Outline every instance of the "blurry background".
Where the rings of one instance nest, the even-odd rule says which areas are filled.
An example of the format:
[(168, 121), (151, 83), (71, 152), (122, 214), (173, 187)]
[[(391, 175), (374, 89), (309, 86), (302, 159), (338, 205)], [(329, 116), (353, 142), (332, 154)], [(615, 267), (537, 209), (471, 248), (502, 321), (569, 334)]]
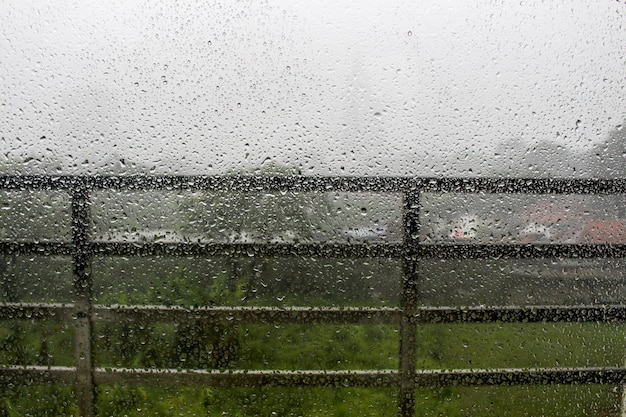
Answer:
[[(617, 1), (325, 1), (138, 1), (0, 0), (0, 174), (197, 174), (558, 177), (626, 178), (626, 3)], [(403, 242), (402, 194), (365, 192), (132, 192), (103, 190), (90, 194), (89, 239), (100, 242), (153, 243), (317, 243), (398, 244)], [(91, 265), (93, 300), (98, 305), (229, 306), (400, 307), (403, 259), (235, 256), (94, 256)], [(399, 369), (398, 325), (269, 324), (100, 320), (94, 328), (96, 367), (204, 369)], [(424, 193), (420, 202), (420, 244), (626, 244), (625, 195), (552, 195)], [(424, 259), (418, 265), (420, 306), (623, 304), (626, 300), (626, 269), (623, 258), (575, 259)], [(427, 324), (417, 327), (417, 368), (426, 369), (624, 366), (624, 323)], [(233, 415), (397, 415), (397, 389), (171, 387), (100, 385), (97, 406), (100, 415), (160, 416)], [(501, 387), (431, 387), (418, 389), (417, 415), (554, 416), (620, 416), (621, 387), (594, 385), (545, 385)], [(65, 191), (1, 191), (0, 196), (0, 243), (32, 241), (71, 241), (71, 199)], [(1, 254), (0, 259), (0, 303), (73, 303), (77, 299), (71, 256)], [(67, 320), (8, 320), (0, 322), (0, 365), (74, 366), (74, 323)], [(75, 385), (1, 383), (0, 415), (77, 415)]]
[(6, 172), (147, 172), (165, 174), (210, 174), (259, 168), (271, 162), (298, 168), (305, 175), (343, 175), (624, 176), (624, 121), (626, 117), (626, 5), (615, 1), (504, 2), (487, 0), (468, 2), (293, 1), (231, 2), (184, 0), (162, 4), (140, 1), (2, 1), (0, 23), (0, 162)]

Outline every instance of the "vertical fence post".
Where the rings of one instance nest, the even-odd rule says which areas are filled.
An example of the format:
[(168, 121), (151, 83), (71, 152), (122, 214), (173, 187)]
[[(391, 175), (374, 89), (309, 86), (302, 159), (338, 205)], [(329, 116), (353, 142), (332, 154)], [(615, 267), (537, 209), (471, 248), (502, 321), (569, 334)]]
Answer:
[(404, 250), (403, 263), (403, 276), (401, 306), (403, 312), (400, 333), (400, 372), (401, 376), (400, 399), (400, 417), (414, 416), (415, 411), (417, 330), (416, 315), (418, 304), (418, 259), (419, 227), (419, 193), (416, 189), (404, 192), (403, 217), (403, 226), (404, 230), (403, 243)]
[(76, 378), (78, 402), (80, 412), (83, 417), (95, 417), (95, 389), (93, 377), (92, 328), (91, 314), (92, 306), (92, 286), (90, 270), (91, 257), (88, 239), (88, 230), (90, 217), (88, 200), (89, 195), (86, 177), (77, 177), (71, 189), (72, 229), (74, 286), (76, 295), (75, 312), (75, 350), (77, 371)]

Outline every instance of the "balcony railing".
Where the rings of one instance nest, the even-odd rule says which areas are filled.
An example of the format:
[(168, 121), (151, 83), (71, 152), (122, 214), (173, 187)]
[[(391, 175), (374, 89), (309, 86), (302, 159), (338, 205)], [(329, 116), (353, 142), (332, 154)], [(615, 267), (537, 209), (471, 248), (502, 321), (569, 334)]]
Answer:
[[(414, 416), (417, 387), (429, 386), (541, 385), (550, 384), (626, 384), (626, 367), (418, 370), (416, 364), (418, 326), (427, 323), (626, 322), (626, 305), (425, 307), (420, 304), (419, 261), (428, 258), (490, 259), (495, 258), (623, 258), (626, 254), (626, 244), (425, 244), (420, 241), (420, 196), (427, 192), (526, 194), (626, 194), (626, 180), (562, 179), (530, 179), (330, 177), (259, 177), (237, 176), (220, 177), (146, 176), (0, 176), (0, 190), (65, 190), (71, 197), (71, 241), (0, 241), (0, 254), (64, 255), (72, 258), (75, 302), (70, 304), (0, 303), (0, 320), (38, 320), (52, 317), (74, 321), (75, 329), (75, 365), (70, 367), (54, 366), (0, 366), (0, 380), (14, 384), (53, 382), (76, 384), (79, 409), (83, 416), (95, 416), (96, 387), (103, 384), (128, 383), (169, 385), (330, 387), (343, 386), (380, 388), (393, 387), (400, 389), (399, 416)], [(401, 194), (403, 236), (399, 242), (364, 241), (293, 243), (143, 242), (103, 242), (90, 239), (91, 194), (100, 190), (234, 191), (241, 192), (278, 191), (311, 192), (368, 192)], [(289, 257), (310, 256), (327, 258), (378, 257), (399, 259), (404, 266), (399, 308), (379, 307), (338, 308), (328, 307), (247, 307), (203, 306), (192, 308), (165, 306), (109, 306), (94, 304), (93, 282), (90, 270), (93, 257), (102, 255), (143, 256), (236, 256)], [(393, 324), (399, 326), (400, 361), (397, 370), (242, 370), (100, 368), (95, 366), (94, 340), (98, 337), (95, 325), (99, 320), (122, 320), (142, 322), (169, 322), (182, 323), (202, 320), (212, 323), (284, 323)]]

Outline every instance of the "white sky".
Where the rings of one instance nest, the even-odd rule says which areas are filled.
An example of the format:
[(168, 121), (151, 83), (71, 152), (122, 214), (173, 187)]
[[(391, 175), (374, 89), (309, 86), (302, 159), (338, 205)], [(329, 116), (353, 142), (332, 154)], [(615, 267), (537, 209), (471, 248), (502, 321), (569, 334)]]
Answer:
[(304, 174), (365, 175), (463, 175), (453, 161), (467, 155), (466, 165), (489, 165), (498, 142), (514, 139), (523, 144), (552, 141), (579, 152), (602, 140), (626, 119), (626, 4), (610, 0), (526, 1), (258, 1), (225, 2), (182, 0), (177, 2), (0, 0), (0, 160), (32, 158), (61, 160), (65, 172), (91, 172), (119, 157), (157, 167), (155, 172), (209, 174), (261, 165), (270, 161), (302, 166)]

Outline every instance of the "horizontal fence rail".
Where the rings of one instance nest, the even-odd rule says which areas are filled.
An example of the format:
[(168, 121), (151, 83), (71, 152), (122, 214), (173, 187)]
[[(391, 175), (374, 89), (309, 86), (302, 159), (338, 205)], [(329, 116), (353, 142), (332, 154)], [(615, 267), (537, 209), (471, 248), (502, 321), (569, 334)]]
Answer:
[[(86, 250), (93, 255), (144, 256), (234, 256), (258, 256), (275, 257), (294, 256), (317, 257), (363, 257), (402, 258), (408, 254), (425, 259), (484, 259), (488, 258), (507, 259), (564, 258), (576, 259), (595, 258), (626, 258), (626, 244), (491, 244), (487, 245), (475, 244), (462, 244), (448, 245), (424, 244), (410, 251), (401, 244), (345, 244), (341, 243), (319, 244), (312, 243), (282, 244), (269, 243), (265, 244), (239, 243), (154, 243), (132, 242), (97, 242), (86, 245)], [(0, 242), (0, 253), (10, 254), (71, 255), (75, 252), (72, 243), (58, 242)]]
[(33, 175), (29, 176), (0, 176), (0, 189), (15, 190), (50, 190), (54, 189), (71, 190), (81, 186), (91, 190), (188, 190), (263, 191), (278, 191), (282, 190), (307, 192), (316, 191), (349, 191), (357, 192), (368, 191), (389, 193), (394, 192), (449, 192), (525, 194), (623, 194), (626, 187), (626, 179), (581, 179), (493, 178), (424, 178), (402, 177), (327, 177), (293, 176), (162, 176), (137, 175), (117, 176), (62, 176)]
[[(97, 384), (144, 384), (148, 383), (169, 386), (193, 386), (198, 385), (226, 387), (256, 387), (260, 386), (309, 387), (362, 387), (366, 388), (379, 387), (397, 387), (400, 382), (400, 373), (396, 370), (362, 371), (316, 371), (246, 370), (224, 371), (163, 369), (109, 368), (94, 368), (94, 379)], [(626, 368), (610, 367), (594, 368), (552, 368), (420, 370), (415, 371), (415, 385), (421, 387), (470, 386), (490, 386), (580, 384), (607, 384), (614, 385), (623, 384), (626, 379)], [(0, 378), (25, 383), (36, 383), (47, 382), (70, 383), (75, 382), (76, 367), (8, 366), (0, 369)]]
[[(103, 384), (124, 383), (258, 387), (263, 386), (395, 387), (400, 389), (400, 416), (414, 416), (416, 387), (435, 386), (531, 385), (558, 384), (626, 384), (626, 368), (558, 368), (419, 370), (416, 366), (417, 329), (422, 323), (626, 322), (626, 305), (428, 307), (420, 306), (418, 264), (421, 259), (446, 259), (623, 258), (626, 254), (626, 244), (424, 244), (419, 241), (421, 194), (432, 192), (523, 194), (626, 194), (626, 179), (609, 180), (591, 179), (527, 179), (364, 177), (241, 176), (0, 176), (0, 190), (65, 190), (71, 197), (72, 235), (67, 241), (0, 241), (0, 254), (60, 255), (70, 257), (73, 267), (76, 303), (0, 303), (0, 320), (72, 320), (75, 324), (76, 366), (0, 366), (0, 380), (16, 384), (59, 382), (76, 384), (81, 416), (95, 416), (96, 387)], [(401, 242), (291, 243), (137, 242), (106, 242), (89, 240), (90, 193), (98, 190), (237, 191), (354, 192), (401, 193), (403, 200), (403, 234)], [(251, 307), (201, 306), (190, 308), (155, 305), (100, 305), (93, 302), (93, 285), (90, 269), (93, 257), (104, 255), (131, 256), (179, 256), (366, 258), (393, 258), (403, 261), (402, 295), (399, 308)], [(105, 368), (94, 366), (94, 327), (99, 321), (156, 322), (258, 323), (267, 324), (391, 324), (399, 326), (400, 361), (398, 370), (329, 371), (325, 370), (288, 371), (284, 370), (203, 370)]]
[[(271, 307), (228, 307), (224, 306), (191, 308), (142, 305), (101, 305), (93, 304), (91, 316), (92, 320), (121, 320), (126, 319), (139, 320), (144, 323), (172, 321), (177, 322), (204, 320), (213, 323), (261, 323), (265, 324), (324, 323), (347, 324), (400, 324), (403, 311), (398, 308)], [(416, 323), (425, 324), (450, 323), (539, 323), (562, 322), (578, 323), (589, 322), (602, 322), (609, 323), (626, 321), (626, 305), (604, 305), (540, 306), (519, 307), (507, 306), (487, 307), (416, 307), (411, 320)], [(68, 320), (75, 318), (75, 304), (2, 303), (0, 307), (0, 320), (24, 319), (29, 320), (57, 319)]]

